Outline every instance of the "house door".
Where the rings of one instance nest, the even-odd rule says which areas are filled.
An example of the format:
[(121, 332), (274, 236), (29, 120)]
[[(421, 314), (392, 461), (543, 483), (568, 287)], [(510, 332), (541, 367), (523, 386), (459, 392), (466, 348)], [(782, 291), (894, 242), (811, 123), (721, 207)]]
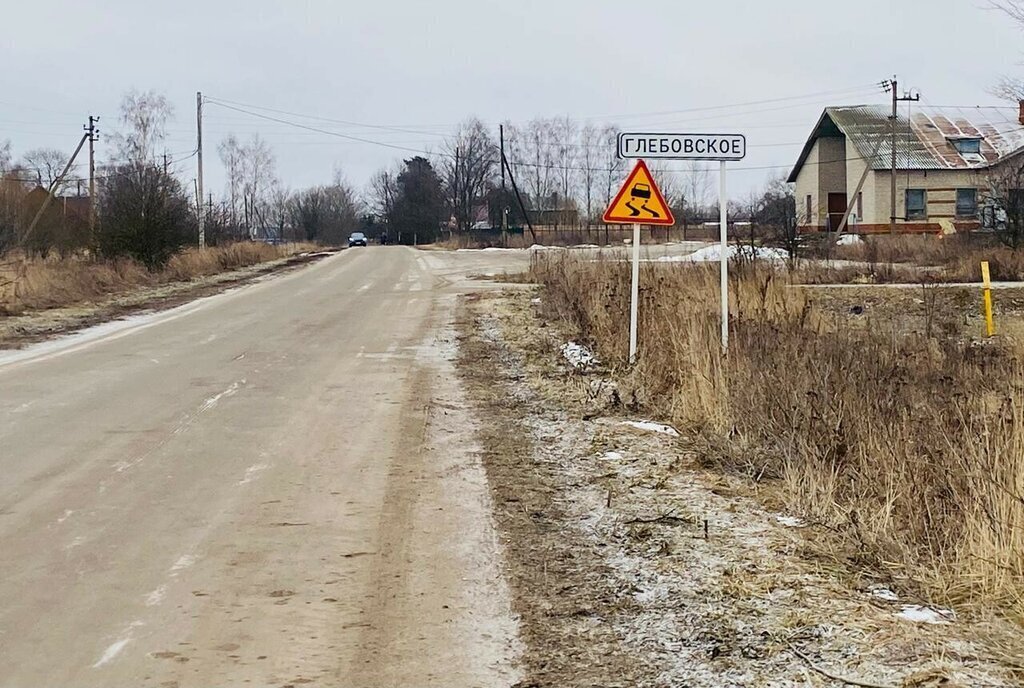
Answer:
[(847, 197), (846, 193), (828, 193), (827, 198), (827, 202), (828, 222), (827, 227), (828, 231), (836, 231), (838, 228), (847, 209)]

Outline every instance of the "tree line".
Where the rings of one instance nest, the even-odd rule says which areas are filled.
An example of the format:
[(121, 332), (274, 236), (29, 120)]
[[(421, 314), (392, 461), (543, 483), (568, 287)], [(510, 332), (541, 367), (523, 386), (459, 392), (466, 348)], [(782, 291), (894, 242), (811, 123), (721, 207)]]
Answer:
[[(244, 140), (230, 134), (215, 147), (227, 180), (223, 191), (197, 200), (190, 176), (178, 171), (195, 153), (177, 158), (164, 154), (168, 129), (175, 111), (163, 94), (132, 91), (123, 96), (116, 131), (107, 136), (110, 158), (98, 161), (95, 227), (90, 227), (87, 198), (83, 204), (83, 164), (77, 161), (68, 177), (59, 177), (70, 156), (57, 149), (33, 149), (14, 159), (10, 142), (0, 143), (0, 252), (18, 248), (40, 255), (83, 253), (106, 257), (129, 256), (155, 266), (183, 247), (197, 243), (199, 204), (203, 206), (207, 241), (212, 244), (236, 240), (309, 241), (340, 245), (353, 230), (403, 243), (433, 242), (443, 235), (482, 226), (519, 228), (531, 223), (573, 228), (596, 224), (627, 171), (628, 162), (615, 156), (617, 127), (578, 123), (570, 118), (537, 118), (522, 124), (503, 124), (506, 165), (502, 164), (498, 132), (475, 117), (462, 122), (437, 150), (407, 158), (375, 173), (361, 192), (345, 179), (339, 168), (326, 183), (292, 191), (279, 178), (273, 149), (258, 133)], [(718, 216), (710, 170), (696, 162), (676, 171), (655, 163), (651, 167), (679, 223), (684, 226)], [(787, 185), (775, 181), (760, 194), (761, 214), (793, 202)], [(29, 229), (47, 190), (58, 198), (29, 233)], [(740, 203), (732, 211), (743, 213), (748, 206)]]

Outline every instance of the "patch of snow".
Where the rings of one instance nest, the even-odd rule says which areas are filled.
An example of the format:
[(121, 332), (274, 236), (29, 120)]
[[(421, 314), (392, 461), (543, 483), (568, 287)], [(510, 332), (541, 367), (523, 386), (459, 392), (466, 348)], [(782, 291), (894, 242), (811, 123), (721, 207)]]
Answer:
[(92, 668), (98, 668), (112, 661), (124, 648), (130, 642), (131, 638), (125, 637), (113, 643), (107, 648), (99, 659), (92, 666)]
[(845, 234), (840, 237), (836, 243), (838, 246), (854, 245), (862, 243), (862, 239), (859, 235), (851, 234)]
[(622, 425), (627, 425), (642, 430), (649, 431), (668, 435), (674, 437), (679, 437), (678, 431), (669, 425), (661, 424), (650, 421), (622, 421)]
[(597, 363), (597, 358), (584, 346), (571, 341), (561, 346), (561, 351), (564, 358), (574, 367), (578, 369), (585, 369)]
[(806, 527), (806, 523), (801, 518), (797, 517), (779, 514), (774, 517), (779, 524), (789, 527), (798, 528)]
[(187, 569), (194, 565), (197, 560), (195, 556), (187, 554), (181, 556), (174, 564), (171, 568), (171, 574), (173, 575), (182, 570)]
[(919, 623), (936, 624), (947, 624), (955, 620), (955, 614), (952, 610), (934, 607), (918, 605), (903, 605), (902, 610), (895, 615), (902, 619)]
[(870, 595), (875, 599), (886, 602), (897, 602), (899, 599), (898, 595), (888, 588), (880, 586), (870, 588)]
[(163, 600), (166, 594), (167, 589), (167, 585), (161, 585), (146, 596), (145, 604), (150, 607), (159, 605)]
[(614, 451), (610, 451), (605, 453), (601, 457), (602, 459), (610, 461), (619, 461), (623, 460), (624, 456), (620, 452)]
[[(725, 255), (728, 260), (733, 260), (740, 257), (749, 259), (753, 258), (769, 262), (783, 262), (789, 259), (788, 253), (781, 248), (743, 246), (729, 245), (726, 249)], [(713, 262), (722, 260), (723, 253), (719, 244), (714, 244), (700, 249), (688, 255), (672, 255), (659, 257), (656, 262)]]
[(542, 303), (542, 299), (538, 297), (531, 299), (531, 304), (537, 305)]

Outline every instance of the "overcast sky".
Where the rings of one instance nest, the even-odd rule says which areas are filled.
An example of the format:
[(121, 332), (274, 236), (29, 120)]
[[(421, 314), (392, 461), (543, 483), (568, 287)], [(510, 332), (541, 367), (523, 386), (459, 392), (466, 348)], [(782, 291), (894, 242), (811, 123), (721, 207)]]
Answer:
[[(0, 46), (0, 142), (9, 138), (16, 155), (39, 145), (72, 151), (88, 114), (101, 115), (101, 131), (116, 128), (119, 100), (128, 88), (163, 92), (176, 108), (166, 147), (178, 159), (188, 155), (195, 147), (195, 94), (307, 115), (414, 130), (399, 132), (283, 117), (367, 139), (433, 151), (458, 122), (475, 115), (496, 128), (499, 121), (521, 122), (536, 116), (565, 116), (643, 130), (736, 131), (748, 135), (748, 155), (729, 180), (736, 197), (789, 168), (824, 105), (886, 102), (886, 95), (872, 85), (897, 73), (901, 87), (920, 89), (923, 104), (999, 105), (987, 91), (1000, 74), (1021, 73), (1021, 32), (999, 13), (983, 9), (986, 0), (864, 0), (854, 4), (806, 0), (649, 0), (643, 3), (594, 0), (445, 0), (393, 2), (386, 0), (216, 0), (194, 1), (106, 0), (100, 3), (53, 1), (5, 3)], [(336, 165), (360, 189), (375, 170), (403, 156), (401, 151), (296, 129), (210, 105), (206, 107), (207, 188), (221, 192), (224, 180), (215, 145), (231, 131), (244, 138), (257, 131), (274, 147), (279, 178), (293, 188), (329, 181)], [(193, 158), (177, 166), (183, 178), (194, 177)], [(100, 156), (112, 154), (100, 141)], [(759, 106), (749, 102), (786, 99)]]

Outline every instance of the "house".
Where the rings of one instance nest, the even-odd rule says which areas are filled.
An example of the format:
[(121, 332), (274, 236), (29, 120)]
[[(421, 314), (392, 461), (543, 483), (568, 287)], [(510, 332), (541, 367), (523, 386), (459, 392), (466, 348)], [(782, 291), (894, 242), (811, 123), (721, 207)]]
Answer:
[[(962, 229), (979, 228), (979, 209), (984, 204), (989, 188), (987, 181), (1006, 161), (1024, 152), (1024, 102), (1018, 107), (915, 107), (909, 117), (902, 113), (896, 120), (896, 227), (901, 232), (940, 231), (940, 222)], [(889, 232), (891, 213), (892, 128), (891, 111), (887, 106), (864, 105), (826, 108), (808, 138), (787, 181), (794, 183), (800, 231), (836, 231), (851, 199), (853, 204), (848, 231), (862, 233)], [(862, 188), (856, 190), (867, 169)]]

